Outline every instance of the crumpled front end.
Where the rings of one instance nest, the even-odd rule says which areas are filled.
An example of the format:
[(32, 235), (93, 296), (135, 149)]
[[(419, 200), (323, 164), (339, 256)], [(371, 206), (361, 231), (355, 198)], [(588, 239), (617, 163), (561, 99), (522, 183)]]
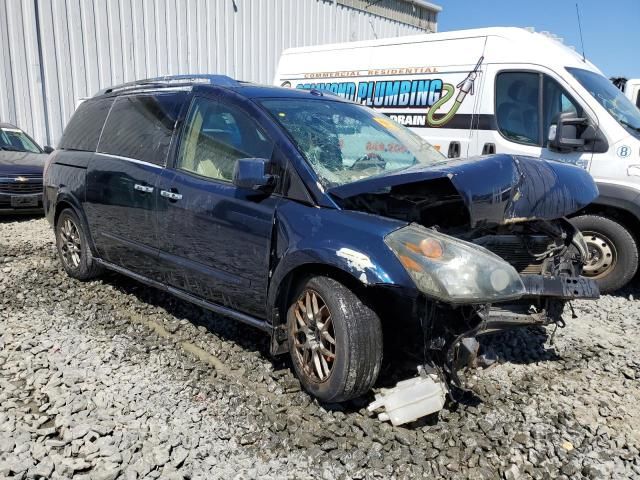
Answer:
[[(596, 283), (580, 275), (589, 256), (583, 237), (564, 217), (585, 207), (598, 197), (598, 189), (588, 172), (568, 164), (523, 156), (494, 155), (480, 158), (450, 161), (432, 165), (416, 165), (407, 169), (332, 188), (328, 191), (344, 209), (355, 210), (404, 221), (407, 225), (388, 234), (384, 241), (408, 274), (419, 293), (410, 316), (417, 319), (422, 332), (419, 349), (423, 364), (431, 376), (435, 372), (450, 388), (463, 387), (457, 373), (462, 367), (480, 364), (483, 358), (477, 338), (489, 333), (512, 328), (553, 324), (564, 326), (565, 305), (573, 299), (598, 299), (599, 293)], [(427, 379), (419, 385), (430, 395), (431, 388)]]
[[(479, 248), (478, 253), (493, 255), (496, 264), (477, 270), (477, 282), (483, 281), (490, 285), (492, 276), (498, 278), (488, 287), (495, 298), (485, 295), (477, 301), (470, 299), (456, 302), (434, 299), (426, 292), (419, 315), (424, 337), (425, 363), (440, 367), (451, 388), (465, 388), (457, 373), (463, 367), (483, 365), (487, 360), (480, 348), (478, 337), (507, 329), (554, 324), (564, 328), (565, 304), (576, 299), (595, 299), (600, 296), (596, 282), (580, 275), (588, 255), (585, 243), (580, 233), (565, 219), (552, 221), (535, 221), (466, 233), (465, 241)], [(462, 270), (455, 281), (467, 274)], [(502, 274), (500, 269), (508, 270), (509, 276)], [(466, 278), (465, 283), (473, 283), (474, 279)]]
[(477, 364), (480, 353), (477, 336), (515, 327), (556, 324), (564, 327), (563, 315), (565, 304), (575, 299), (596, 299), (600, 294), (594, 281), (581, 277), (582, 268), (588, 258), (587, 247), (581, 235), (564, 217), (586, 206), (598, 196), (597, 187), (587, 172), (570, 165), (526, 157), (497, 155), (489, 157), (456, 161), (430, 167), (419, 166), (357, 184), (350, 184), (332, 191), (343, 207), (407, 221), (408, 225), (389, 234), (385, 240), (420, 292), (415, 311), (423, 332), (424, 362), (444, 374), (450, 385), (461, 387), (456, 371), (467, 365)]

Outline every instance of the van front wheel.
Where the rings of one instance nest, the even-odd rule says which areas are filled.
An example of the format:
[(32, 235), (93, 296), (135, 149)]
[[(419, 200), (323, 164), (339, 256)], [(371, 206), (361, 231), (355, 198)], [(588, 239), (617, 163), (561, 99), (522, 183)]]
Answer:
[(382, 332), (379, 317), (349, 289), (334, 279), (324, 276), (314, 276), (301, 283), (293, 296), (287, 315), (287, 324), (289, 349), (295, 371), (305, 390), (323, 402), (340, 402), (361, 396), (373, 386), (379, 374), (382, 358)]
[(638, 268), (638, 250), (636, 242), (632, 234), (621, 224), (614, 220), (597, 215), (584, 215), (570, 219), (571, 223), (580, 230), (586, 242), (591, 257), (583, 269), (583, 275), (596, 280), (602, 293), (608, 293), (616, 290), (627, 284), (634, 276)]

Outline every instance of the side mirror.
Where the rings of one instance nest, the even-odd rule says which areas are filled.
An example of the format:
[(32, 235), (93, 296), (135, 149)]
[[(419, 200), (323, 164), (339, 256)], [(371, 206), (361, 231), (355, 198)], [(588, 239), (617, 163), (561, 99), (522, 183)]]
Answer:
[(580, 136), (580, 127), (585, 127), (590, 124), (587, 119), (582, 117), (577, 117), (576, 112), (565, 112), (557, 114), (550, 126), (548, 134), (548, 145), (551, 150), (563, 152), (575, 150), (582, 148), (585, 144), (585, 139)]
[(49, 154), (53, 152), (55, 150), (50, 146), (44, 146), (43, 149), (44, 153)]
[(269, 172), (270, 161), (262, 158), (244, 158), (236, 161), (234, 168), (233, 179), (233, 183), (236, 187), (246, 189), (260, 191), (268, 191), (275, 186), (276, 177), (267, 172)]

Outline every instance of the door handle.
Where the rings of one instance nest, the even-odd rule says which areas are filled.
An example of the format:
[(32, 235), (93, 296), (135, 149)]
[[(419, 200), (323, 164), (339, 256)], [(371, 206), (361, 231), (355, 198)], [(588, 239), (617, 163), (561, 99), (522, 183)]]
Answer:
[(135, 190), (140, 191), (145, 193), (149, 193), (153, 192), (154, 188), (153, 187), (139, 184), (135, 184), (134, 187)]
[(162, 190), (160, 192), (161, 196), (165, 197), (171, 200), (180, 200), (182, 199), (182, 195), (178, 193), (170, 191)]

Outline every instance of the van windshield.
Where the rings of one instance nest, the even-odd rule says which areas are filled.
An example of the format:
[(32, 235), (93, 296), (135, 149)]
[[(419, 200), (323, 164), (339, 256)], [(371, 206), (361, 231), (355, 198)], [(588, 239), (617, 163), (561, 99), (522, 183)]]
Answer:
[(567, 69), (580, 83), (608, 112), (621, 125), (633, 136), (640, 139), (640, 110), (610, 81), (603, 76), (599, 74), (586, 70), (568, 67)]
[(315, 99), (270, 99), (260, 102), (290, 135), (300, 151), (319, 177), (321, 183), (327, 188), (333, 187), (370, 177), (404, 169), (416, 164), (434, 164), (444, 162), (448, 160), (431, 145), (405, 127), (385, 116), (365, 107), (349, 103)]

